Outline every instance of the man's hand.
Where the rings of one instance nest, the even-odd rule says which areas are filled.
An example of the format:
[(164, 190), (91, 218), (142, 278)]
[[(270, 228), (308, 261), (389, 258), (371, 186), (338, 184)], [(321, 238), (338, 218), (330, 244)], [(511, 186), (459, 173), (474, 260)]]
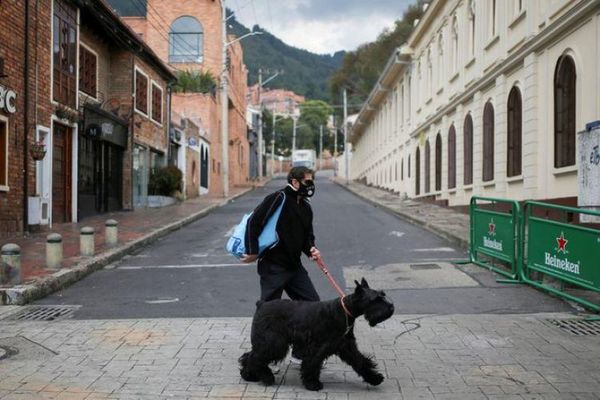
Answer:
[(321, 254), (319, 250), (315, 247), (314, 246), (310, 248), (310, 252), (311, 254), (310, 259), (314, 261), (318, 260), (321, 256)]
[(244, 263), (251, 263), (257, 260), (258, 259), (258, 255), (254, 254), (254, 255), (243, 254), (243, 256), (239, 259)]

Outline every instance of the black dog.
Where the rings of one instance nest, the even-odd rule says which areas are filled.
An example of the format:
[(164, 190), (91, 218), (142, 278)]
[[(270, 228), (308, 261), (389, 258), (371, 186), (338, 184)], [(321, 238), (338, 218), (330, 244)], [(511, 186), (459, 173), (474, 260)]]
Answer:
[(360, 284), (355, 280), (356, 286), (354, 293), (343, 298), (320, 302), (309, 302), (285, 300), (276, 300), (268, 302), (259, 302), (252, 324), (251, 335), (252, 350), (242, 355), (239, 360), (242, 378), (251, 382), (260, 381), (267, 385), (274, 384), (274, 376), (269, 367), (269, 363), (284, 360), (290, 344), (298, 354), (302, 355), (301, 376), (304, 386), (310, 390), (321, 390), (323, 386), (319, 379), (323, 361), (332, 355), (336, 355), (355, 370), (370, 385), (379, 385), (385, 378), (377, 371), (375, 362), (359, 352), (353, 331), (355, 318), (364, 315), (371, 327), (391, 317), (394, 310), (393, 303), (386, 299), (384, 292), (370, 289), (364, 277)]

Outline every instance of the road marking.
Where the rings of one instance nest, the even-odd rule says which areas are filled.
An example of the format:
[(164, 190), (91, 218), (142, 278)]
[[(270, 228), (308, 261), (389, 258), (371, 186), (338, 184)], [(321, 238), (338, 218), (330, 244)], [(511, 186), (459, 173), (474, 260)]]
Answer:
[(154, 269), (183, 269), (206, 268), (233, 267), (246, 266), (248, 264), (239, 263), (234, 263), (230, 264), (199, 264), (177, 265), (169, 265), (131, 266), (124, 266), (117, 268), (123, 270), (131, 270)]
[(406, 233), (397, 231), (393, 231), (389, 233), (389, 235), (396, 236), (400, 238), (401, 237), (405, 235), (405, 234)]
[(177, 298), (171, 298), (167, 299), (149, 300), (145, 301), (145, 303), (150, 304), (163, 304), (179, 302), (179, 299)]
[(414, 249), (411, 251), (416, 252), (455, 252), (455, 250), (451, 248), (447, 247), (440, 247), (438, 248), (428, 248)]

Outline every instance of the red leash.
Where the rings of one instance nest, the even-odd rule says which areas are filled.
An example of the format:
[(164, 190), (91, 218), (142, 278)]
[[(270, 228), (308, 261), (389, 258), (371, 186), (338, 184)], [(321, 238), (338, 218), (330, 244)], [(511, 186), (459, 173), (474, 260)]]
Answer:
[(340, 300), (341, 305), (347, 315), (354, 318), (347, 308), (344, 302), (344, 298), (347, 297), (345, 293), (336, 282), (332, 276), (322, 258), (319, 256), (315, 261), (324, 274), (327, 278), (333, 287), (341, 297)]

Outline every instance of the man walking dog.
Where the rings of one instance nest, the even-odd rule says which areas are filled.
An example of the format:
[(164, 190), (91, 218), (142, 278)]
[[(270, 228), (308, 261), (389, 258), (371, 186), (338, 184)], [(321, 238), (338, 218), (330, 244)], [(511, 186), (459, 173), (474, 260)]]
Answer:
[[(315, 193), (314, 172), (306, 167), (293, 167), (288, 174), (288, 185), (283, 189), (268, 195), (254, 211), (247, 224), (245, 240), (245, 246), (247, 253), (241, 258), (241, 262), (250, 263), (258, 260), (258, 273), (260, 277), (261, 301), (280, 299), (284, 290), (292, 300), (316, 301), (320, 300), (312, 282), (302, 264), (301, 257), (302, 252), (313, 260), (317, 260), (320, 256), (319, 250), (315, 247), (312, 221), (314, 216), (308, 199)], [(276, 227), (279, 240), (275, 246), (258, 255), (258, 238), (267, 221), (284, 200), (285, 201)]]

